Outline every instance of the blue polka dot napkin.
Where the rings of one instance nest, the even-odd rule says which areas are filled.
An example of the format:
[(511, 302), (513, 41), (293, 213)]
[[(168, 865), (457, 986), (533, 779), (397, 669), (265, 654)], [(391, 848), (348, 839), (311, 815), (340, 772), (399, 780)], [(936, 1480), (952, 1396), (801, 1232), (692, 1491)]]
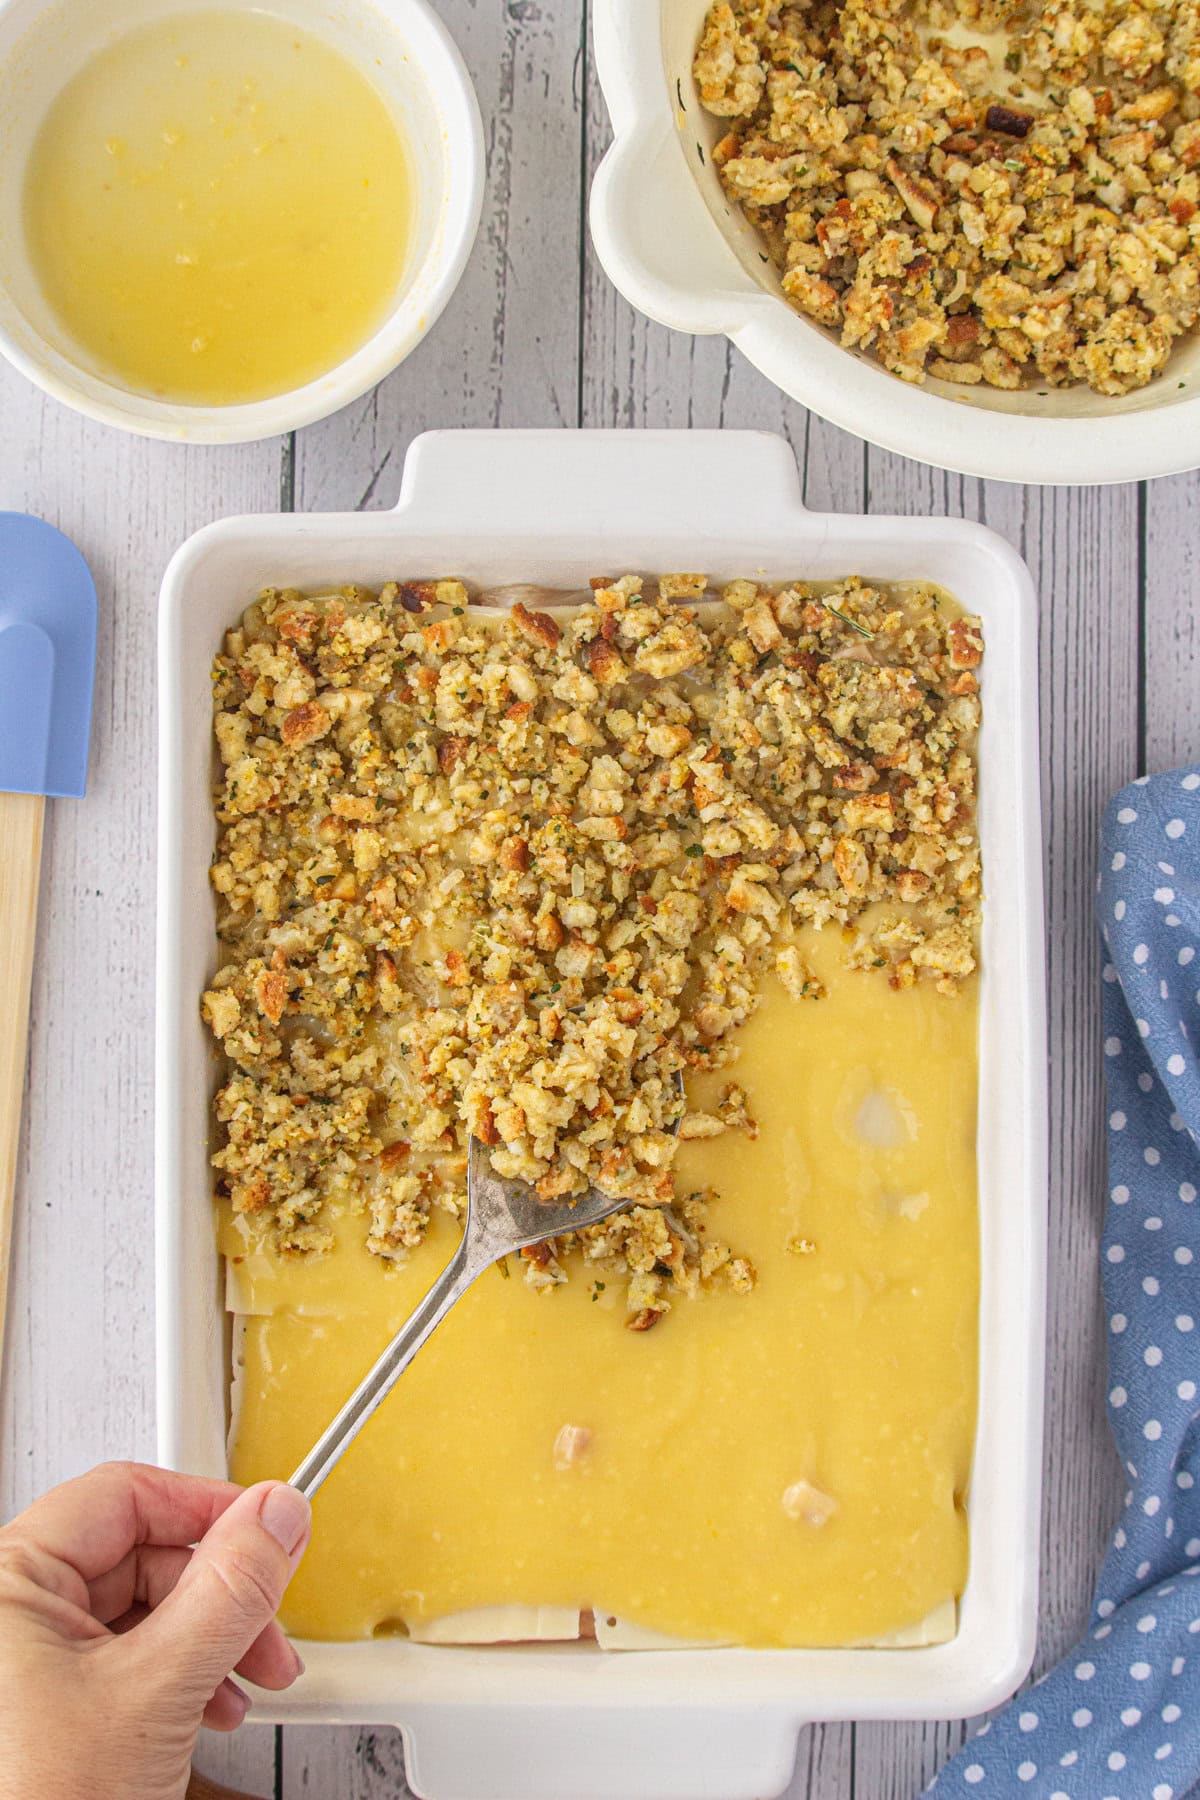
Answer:
[(1109, 1416), (1129, 1484), (1124, 1509), (1101, 1571), (1088, 1632), (1061, 1664), (981, 1729), (931, 1786), (938, 1798), (1021, 1796), (1034, 1800), (1180, 1800), (1200, 1779), (1200, 1385), (1200, 1071), (1200, 768), (1144, 779), (1118, 793), (1105, 816), (1097, 905), (1104, 943), (1103, 1008), (1110, 1188), (1102, 1251), (1102, 1274), (1109, 1335)]

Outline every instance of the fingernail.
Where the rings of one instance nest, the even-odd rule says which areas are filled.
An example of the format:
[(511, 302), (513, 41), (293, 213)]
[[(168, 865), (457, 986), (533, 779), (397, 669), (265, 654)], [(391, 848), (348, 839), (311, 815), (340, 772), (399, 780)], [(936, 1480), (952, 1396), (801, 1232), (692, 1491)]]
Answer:
[(305, 1665), (302, 1659), (293, 1646), (291, 1646), (295, 1665), (295, 1671), (293, 1679), (299, 1678), (305, 1671)]
[(306, 1540), (311, 1527), (311, 1511), (308, 1501), (296, 1489), (285, 1483), (280, 1482), (268, 1490), (260, 1509), (260, 1520), (263, 1526), (276, 1540), (290, 1557), (294, 1556)]

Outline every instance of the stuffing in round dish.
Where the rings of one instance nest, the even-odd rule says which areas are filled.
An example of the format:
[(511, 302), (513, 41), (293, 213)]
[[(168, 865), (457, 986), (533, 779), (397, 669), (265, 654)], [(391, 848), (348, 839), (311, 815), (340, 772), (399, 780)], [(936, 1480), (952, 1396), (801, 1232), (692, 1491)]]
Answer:
[(1101, 394), (1120, 395), (1156, 377), (1200, 313), (1200, 3), (1196, 0), (1047, 0), (1042, 6), (1002, 0), (857, 0), (793, 6), (769, 0), (720, 0), (710, 8), (694, 66), (701, 102), (731, 125), (713, 152), (725, 190), (761, 230), (788, 299), (802, 312), (904, 379), (1044, 387), (1085, 382)]

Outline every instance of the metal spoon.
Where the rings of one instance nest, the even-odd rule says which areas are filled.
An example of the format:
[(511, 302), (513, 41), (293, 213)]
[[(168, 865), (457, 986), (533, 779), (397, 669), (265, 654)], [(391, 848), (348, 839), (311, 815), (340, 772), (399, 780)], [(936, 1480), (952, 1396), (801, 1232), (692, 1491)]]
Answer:
[[(627, 1198), (618, 1199), (593, 1188), (572, 1200), (545, 1202), (528, 1183), (495, 1176), (484, 1146), (472, 1136), (468, 1156), (467, 1217), (462, 1239), (448, 1264), (292, 1476), (289, 1483), (311, 1499), (355, 1437), (378, 1408), (420, 1348), (479, 1275), (503, 1257), (544, 1240), (600, 1222), (636, 1203)], [(664, 1208), (671, 1226), (687, 1241), (687, 1230)]]

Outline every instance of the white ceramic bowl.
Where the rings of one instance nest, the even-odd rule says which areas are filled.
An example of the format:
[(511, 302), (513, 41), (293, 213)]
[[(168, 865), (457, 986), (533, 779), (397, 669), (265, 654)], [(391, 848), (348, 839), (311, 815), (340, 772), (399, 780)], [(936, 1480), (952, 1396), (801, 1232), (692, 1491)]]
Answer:
[(984, 528), (958, 521), (809, 514), (802, 505), (795, 458), (782, 439), (748, 432), (488, 432), (430, 433), (411, 446), (395, 512), (235, 518), (204, 528), (176, 554), (164, 580), (159, 620), (160, 784), (156, 1190), (159, 1456), (168, 1465), (223, 1476), (229, 1371), (211, 1204), (208, 1123), (215, 1068), (197, 1000), (213, 969), (210, 661), (224, 631), (265, 583), (301, 586), (455, 574), (480, 585), (521, 581), (579, 589), (596, 570), (702, 568), (718, 581), (738, 574), (928, 578), (945, 584), (982, 616), (987, 645), (979, 821), (985, 872), (978, 1135), (981, 1271), (979, 1412), (969, 1499), (970, 1568), (953, 1641), (915, 1649), (603, 1651), (588, 1643), (452, 1649), (391, 1639), (302, 1645), (307, 1672), (287, 1694), (255, 1695), (256, 1718), (399, 1725), (405, 1733), (410, 1784), (427, 1800), (764, 1800), (789, 1784), (800, 1724), (816, 1719), (964, 1717), (995, 1705), (1015, 1689), (1031, 1661), (1036, 1618), (1044, 1318), (1046, 1089), (1034, 599), (1029, 573), (1008, 544)]
[(754, 228), (726, 198), (708, 153), (727, 124), (702, 111), (693, 78), (692, 61), (709, 0), (594, 0), (594, 30), (598, 71), (616, 136), (594, 179), (590, 216), (593, 241), (610, 279), (637, 308), (658, 322), (689, 333), (724, 333), (776, 386), (832, 422), (886, 448), (928, 463), (973, 475), (1033, 483), (1110, 483), (1171, 473), (1200, 466), (1200, 337), (1178, 348), (1163, 375), (1144, 389), (1117, 399), (1096, 395), (1083, 386), (1041, 392), (958, 387), (933, 379), (920, 388), (900, 381), (789, 306)]
[(263, 7), (325, 38), (364, 70), (399, 121), (414, 168), (415, 224), (405, 269), (390, 314), (369, 340), (333, 370), (297, 389), (253, 403), (222, 406), (173, 404), (131, 391), (88, 364), (58, 323), (40, 290), (27, 255), (22, 219), (22, 197), (28, 152), (51, 101), (85, 61), (127, 30), (163, 15), (200, 10), (204, 4), (251, 6), (249, 0), (49, 0), (0, 0), (0, 353), (49, 394), (92, 418), (150, 437), (193, 442), (241, 442), (286, 432), (325, 417), (375, 385), (405, 358), (437, 319), (463, 272), (477, 231), (484, 181), (483, 131), (474, 90), (457, 48), (427, 0), (265, 0)]

